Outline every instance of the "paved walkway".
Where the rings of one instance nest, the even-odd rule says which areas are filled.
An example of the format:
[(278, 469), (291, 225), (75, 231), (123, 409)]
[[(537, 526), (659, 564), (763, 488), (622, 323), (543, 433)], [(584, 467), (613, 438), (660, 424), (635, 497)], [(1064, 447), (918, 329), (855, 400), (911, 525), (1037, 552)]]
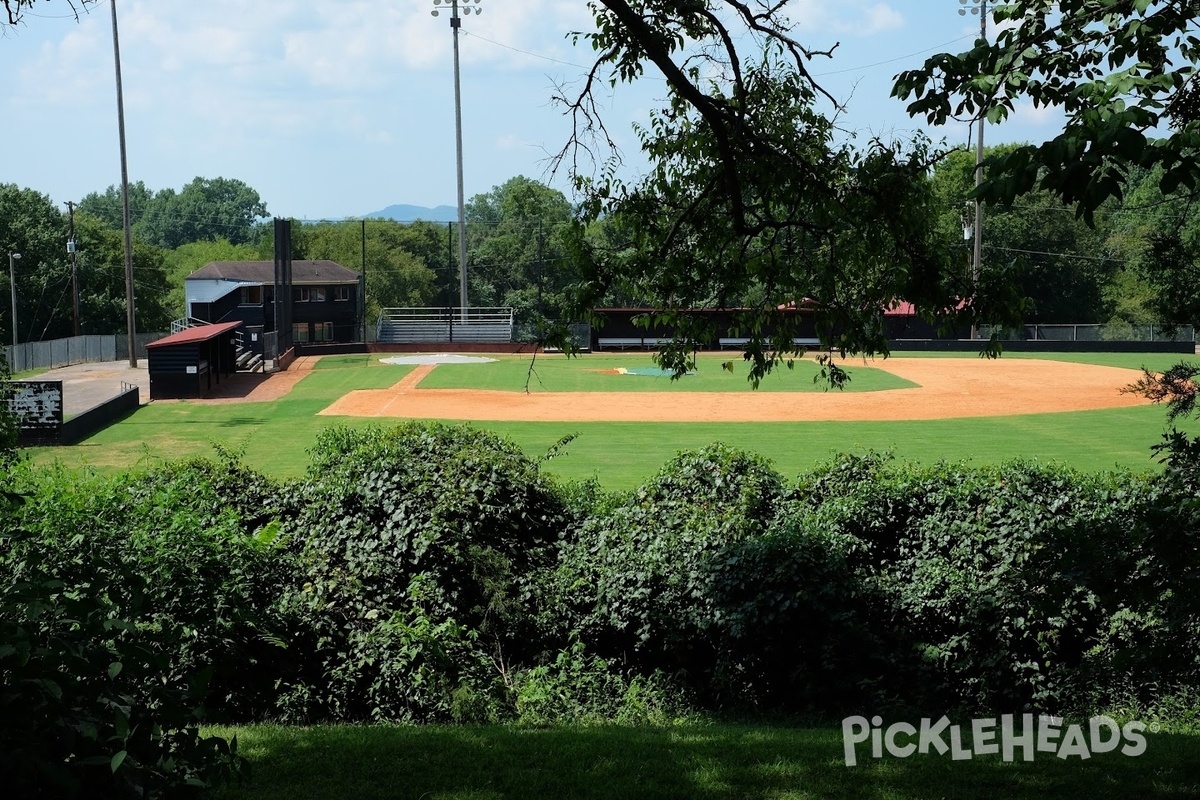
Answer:
[(140, 359), (137, 368), (131, 368), (127, 361), (80, 364), (56, 369), (25, 378), (31, 381), (61, 381), (63, 385), (64, 416), (71, 417), (121, 394), (124, 383), (139, 386), (139, 398), (142, 405), (149, 403), (149, 379), (146, 359)]
[[(150, 402), (150, 385), (146, 359), (140, 359), (137, 368), (130, 368), (128, 361), (80, 364), (56, 369), (25, 378), (31, 381), (61, 381), (63, 385), (64, 416), (69, 418), (121, 394), (126, 383), (139, 386), (139, 399), (142, 406)], [(221, 380), (204, 399), (188, 400), (200, 403), (263, 401), (275, 399), (290, 390), (294, 384), (306, 375), (320, 356), (307, 356), (296, 359), (288, 370), (278, 373), (238, 373), (221, 376)]]

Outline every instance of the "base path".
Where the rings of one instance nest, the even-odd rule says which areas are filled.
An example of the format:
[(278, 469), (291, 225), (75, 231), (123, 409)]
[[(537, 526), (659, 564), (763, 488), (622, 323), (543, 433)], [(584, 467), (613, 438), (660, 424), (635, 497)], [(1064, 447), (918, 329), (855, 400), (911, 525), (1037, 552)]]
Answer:
[(419, 382), (431, 369), (415, 371), (390, 389), (352, 391), (319, 413), (326, 415), (496, 421), (671, 421), (688, 422), (910, 420), (998, 416), (1127, 407), (1149, 403), (1145, 399), (1119, 391), (1141, 375), (1137, 370), (1044, 360), (959, 358), (891, 358), (872, 362), (873, 366), (915, 383), (918, 387), (867, 392), (673, 392), (535, 393), (474, 390), (419, 389)]

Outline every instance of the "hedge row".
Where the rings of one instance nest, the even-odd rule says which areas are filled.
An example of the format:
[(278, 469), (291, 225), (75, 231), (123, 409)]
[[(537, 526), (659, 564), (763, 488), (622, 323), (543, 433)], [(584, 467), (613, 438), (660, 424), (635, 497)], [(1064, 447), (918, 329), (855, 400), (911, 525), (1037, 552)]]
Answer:
[[(187, 461), (113, 480), (26, 469), (15, 480), (27, 502), (4, 515), (0, 539), (0, 627), (15, 647), (0, 647), (0, 766), (36, 781), (47, 769), (68, 782), (99, 774), (113, 786), (169, 784), (163, 764), (192, 764), (182, 772), (196, 785), (238, 766), (237, 758), (194, 732), (200, 714), (222, 720), (582, 721), (664, 719), (689, 710), (844, 713), (1069, 712), (1194, 695), (1200, 682), (1200, 507), (1195, 459), (1181, 446), (1171, 467), (1159, 475), (1097, 474), (1022, 463), (978, 469), (897, 465), (880, 456), (845, 456), (790, 483), (757, 456), (721, 445), (679, 455), (636, 492), (611, 496), (588, 484), (559, 486), (509, 442), (471, 428), (411, 423), (394, 429), (330, 430), (315, 445), (307, 479), (281, 485), (228, 459)], [(175, 722), (157, 738), (127, 721), (140, 712), (169, 710)], [(34, 716), (15, 681), (46, 687)]]

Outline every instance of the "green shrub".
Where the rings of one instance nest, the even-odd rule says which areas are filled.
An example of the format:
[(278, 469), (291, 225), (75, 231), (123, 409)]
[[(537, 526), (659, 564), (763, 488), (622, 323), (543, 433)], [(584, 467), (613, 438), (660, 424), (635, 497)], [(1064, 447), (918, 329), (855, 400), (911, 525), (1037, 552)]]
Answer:
[(1176, 597), (1195, 597), (1195, 572), (1176, 574), (1178, 546), (1179, 530), (1196, 529), (1177, 499), (1186, 494), (1158, 479), (1122, 474), (1083, 475), (1064, 468), (1015, 463), (993, 468), (969, 469), (953, 465), (889, 467), (877, 459), (845, 458), (802, 480), (793, 501), (828, 531), (853, 536), (859, 542), (848, 550), (858, 586), (873, 598), (864, 621), (882, 640), (881, 649), (894, 660), (892, 671), (859, 677), (886, 698), (899, 697), (926, 709), (966, 707), (995, 712), (1103, 707), (1133, 682), (1149, 685), (1186, 683), (1196, 677), (1196, 607), (1184, 608)]
[(179, 676), (166, 654), (181, 649), (189, 634), (181, 624), (144, 624), (157, 593), (152, 581), (133, 564), (116, 559), (101, 543), (80, 536), (70, 554), (46, 552), (32, 535), (10, 526), (0, 537), (8, 577), (0, 586), (0, 769), (7, 795), (16, 797), (147, 798), (190, 796), (241, 772), (244, 763), (236, 756), (236, 743), (200, 735), (206, 674)]
[(646, 676), (627, 673), (614, 662), (587, 653), (583, 643), (576, 641), (558, 653), (553, 662), (533, 667), (518, 674), (515, 682), (517, 720), (520, 724), (535, 726), (617, 723), (627, 725), (661, 725), (670, 724), (688, 715), (687, 706), (680, 691), (661, 672)]
[[(13, 570), (12, 561), (29, 555), (66, 566), (77, 562), (81, 552), (90, 552), (121, 575), (137, 574), (145, 581), (145, 601), (134, 609), (122, 593), (112, 596), (115, 612), (146, 630), (180, 630), (179, 637), (147, 638), (146, 645), (164, 657), (164, 679), (177, 682), (202, 670), (212, 671), (205, 702), (216, 718), (235, 720), (259, 718), (275, 706), (275, 682), (290, 656), (285, 649), (287, 633), (275, 607), (283, 585), (293, 583), (291, 557), (276, 539), (279, 525), (267, 522), (280, 514), (271, 481), (238, 465), (194, 459), (110, 479), (49, 469), (23, 469), (17, 481), (27, 499), (9, 521), (29, 534), (0, 554), (0, 561)], [(9, 574), (21, 578), (18, 568)]]
[(484, 716), (506, 713), (502, 677), (509, 665), (527, 662), (539, 648), (532, 591), (536, 571), (553, 562), (557, 542), (570, 517), (552, 487), (517, 447), (493, 435), (464, 426), (410, 423), (391, 429), (330, 429), (317, 440), (308, 482), (296, 487), (295, 544), (305, 577), (287, 596), (292, 611), (305, 621), (313, 637), (302, 646), (312, 655), (307, 672), (290, 688), (284, 707), (290, 717), (352, 719), (446, 720), (474, 703), (490, 706)]
[(715, 600), (715, 582), (725, 561), (743, 542), (763, 534), (773, 514), (784, 482), (768, 463), (757, 457), (719, 444), (698, 451), (682, 453), (622, 503), (585, 520), (577, 536), (563, 548), (553, 594), (562, 609), (556, 633), (564, 639), (576, 632), (603, 657), (625, 659), (645, 674), (658, 670), (684, 676), (688, 686), (700, 693), (719, 695), (743, 689), (744, 681), (729, 682), (720, 673), (737, 669), (737, 654), (731, 652)]

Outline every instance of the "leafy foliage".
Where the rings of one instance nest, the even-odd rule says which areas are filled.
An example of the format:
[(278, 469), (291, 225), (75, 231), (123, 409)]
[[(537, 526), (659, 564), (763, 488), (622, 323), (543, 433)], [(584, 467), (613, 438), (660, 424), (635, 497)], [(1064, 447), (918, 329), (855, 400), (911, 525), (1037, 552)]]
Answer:
[(557, 600), (572, 614), (562, 621), (564, 638), (577, 631), (602, 654), (630, 660), (644, 670), (662, 670), (670, 675), (683, 671), (694, 688), (716, 691), (717, 671), (734, 669), (713, 590), (723, 564), (736, 558), (739, 545), (764, 534), (783, 480), (761, 459), (719, 444), (699, 451), (681, 454), (621, 505), (587, 519), (575, 539), (564, 548), (560, 561)]
[[(584, 196), (579, 217), (584, 225), (603, 218), (616, 218), (632, 240), (611, 251), (585, 240), (580, 249), (585, 276), (575, 300), (580, 311), (602, 307), (614, 297), (655, 308), (657, 320), (674, 333), (674, 341), (659, 354), (662, 367), (685, 372), (696, 342), (711, 338), (687, 312), (694, 309), (741, 309), (737, 335), (749, 340), (744, 352), (754, 381), (797, 354), (798, 316), (782, 310), (804, 302), (814, 310), (821, 350), (871, 354), (889, 352), (882, 312), (900, 298), (914, 304), (921, 314), (946, 326), (969, 319), (990, 325), (1014, 321), (1016, 309), (986, 281), (972, 280), (965, 252), (929, 222), (938, 214), (927, 174), (938, 155), (922, 137), (907, 143), (847, 141), (837, 133), (837, 107), (810, 75), (807, 65), (818, 55), (793, 40), (782, 3), (755, 13), (739, 2), (631, 2), (604, 0), (592, 4), (597, 31), (586, 35), (598, 53), (590, 78), (607, 74), (613, 82), (633, 80), (650, 64), (665, 76), (669, 95), (640, 133), (641, 147), (654, 166), (646, 178), (627, 184), (609, 168), (598, 178), (577, 173), (577, 186)], [(598, 125), (590, 81), (576, 98), (560, 98), (576, 117), (577, 128)]]
[[(293, 228), (294, 258), (329, 259), (358, 269), (364, 257), (367, 286), (367, 317), (377, 316), (380, 309), (391, 307), (419, 307), (437, 304), (445, 299), (439, 287), (449, 283), (445, 268), (445, 234), (437, 225), (425, 222), (403, 224), (389, 220), (367, 220), (364, 225), (357, 221), (304, 224)], [(365, 254), (363, 237), (365, 232)]]
[[(1008, 203), (1037, 186), (1072, 204), (1089, 224), (1095, 211), (1108, 199), (1120, 199), (1135, 170), (1161, 167), (1160, 188), (1167, 195), (1182, 187), (1194, 192), (1200, 184), (1200, 163), (1194, 155), (1200, 126), (1194, 65), (1200, 50), (1200, 39), (1194, 34), (1195, 10), (1192, 4), (1149, 0), (1009, 0), (993, 7), (999, 30), (993, 42), (977, 40), (971, 50), (958, 54), (942, 53), (929, 58), (921, 68), (897, 75), (893, 95), (910, 101), (909, 112), (937, 125), (954, 116), (999, 122), (1011, 114), (1018, 99), (1061, 109), (1067, 117), (1063, 132), (1043, 144), (1022, 146), (991, 160), (981, 196), (990, 202)], [(1165, 137), (1154, 134), (1169, 123), (1173, 131)]]
[[(1037, 189), (1012, 200), (1009, 205), (992, 204), (985, 209), (982, 256), (988, 273), (1004, 279), (1021, 298), (1022, 320), (1027, 323), (1097, 323), (1107, 321), (1103, 293), (1120, 261), (1105, 257), (1105, 233), (1112, 228), (1108, 214), (1097, 220), (1097, 230), (1087, 226), (1049, 192)], [(949, 237), (959, 232), (974, 188), (975, 154), (959, 149), (948, 154), (934, 169), (932, 180), (942, 208), (938, 223)], [(1017, 146), (1003, 145), (986, 149), (984, 157), (1001, 157)]]
[(72, 781), (187, 782), (236, 765), (219, 743), (201, 743), (187, 732), (203, 710), (227, 719), (580, 722), (608, 720), (662, 724), (698, 709), (844, 713), (846, 708), (1068, 712), (1121, 705), (1149, 708), (1200, 686), (1200, 502), (1200, 451), (1187, 436), (1167, 441), (1162, 475), (1086, 474), (1021, 463), (985, 469), (896, 465), (878, 454), (841, 457), (789, 484), (762, 459), (722, 444), (680, 454), (641, 488), (623, 495), (549, 483), (514, 445), (471, 427), (410, 422), (394, 428), (330, 428), (314, 446), (308, 479), (279, 488), (230, 460), (181, 462), (109, 481), (19, 465), (12, 484), (28, 501), (2, 519), (0, 621), (11, 647), (0, 649), (0, 671), (37, 689), (0, 690), (1, 737), (30, 744), (13, 752), (28, 780), (43, 763)]
[(200, 698), (212, 712), (229, 719), (252, 719), (274, 705), (274, 683), (289, 654), (273, 605), (283, 583), (293, 573), (276, 537), (278, 511), (272, 482), (235, 464), (193, 460), (114, 480), (84, 479), (63, 471), (22, 468), (13, 487), (27, 497), (14, 522), (29, 534), (23, 547), (65, 570), (88, 553), (118, 574), (108, 577), (117, 582), (126, 574), (137, 574), (145, 585), (135, 607), (126, 605), (120, 593), (111, 598), (117, 613), (141, 630), (165, 632), (162, 640), (148, 634), (145, 644), (161, 660), (162, 679), (177, 685), (206, 670), (211, 673), (206, 692)]
[(536, 333), (566, 310), (565, 290), (579, 278), (567, 244), (571, 234), (573, 208), (563, 193), (523, 176), (517, 176), (470, 200), (466, 209), (470, 237), (469, 274), (472, 302), (479, 305), (514, 307), (520, 322)]
[(297, 547), (304, 582), (289, 593), (288, 603), (309, 625), (314, 638), (300, 646), (313, 653), (315, 676), (291, 692), (306, 713), (328, 714), (340, 719), (449, 719), (458, 708), (492, 708), (506, 702), (504, 681), (510, 664), (529, 654), (533, 644), (528, 584), (530, 572), (553, 559), (553, 546), (567, 522), (564, 507), (535, 467), (516, 447), (487, 433), (467, 428), (412, 423), (389, 430), (335, 428), (323, 433), (313, 451), (312, 482), (297, 489)]
[(588, 653), (582, 642), (575, 641), (556, 655), (552, 663), (541, 664), (519, 673), (515, 681), (517, 719), (520, 724), (540, 726), (614, 723), (624, 725), (669, 724), (689, 714), (686, 703), (676, 685), (665, 675), (656, 673), (646, 677), (623, 670), (618, 664)]
[[(199, 464), (125, 482), (79, 481), (73, 475), (24, 472), (16, 478), (28, 501), (17, 511), (0, 518), (0, 561), (6, 578), (0, 585), (0, 767), (7, 788), (22, 796), (109, 797), (189, 797), (244, 770), (234, 742), (199, 735), (210, 702), (227, 713), (254, 693), (254, 634), (264, 628), (251, 620), (261, 608), (253, 593), (271, 594), (262, 564), (270, 558), (263, 540), (241, 536), (203, 478), (220, 470)], [(263, 711), (248, 704), (239, 709), (243, 714)], [(189, 507), (199, 488), (201, 499)]]
[[(123, 236), (116, 230), (110, 229), (86, 214), (77, 213), (75, 226), (78, 250), (81, 330), (84, 334), (123, 331), (126, 325), (126, 286)], [(133, 245), (134, 291), (138, 330), (161, 331), (168, 329), (174, 310), (169, 305), (169, 283), (162, 250), (136, 238)], [(61, 335), (68, 335), (71, 316), (67, 313), (62, 315), (58, 329)]]

